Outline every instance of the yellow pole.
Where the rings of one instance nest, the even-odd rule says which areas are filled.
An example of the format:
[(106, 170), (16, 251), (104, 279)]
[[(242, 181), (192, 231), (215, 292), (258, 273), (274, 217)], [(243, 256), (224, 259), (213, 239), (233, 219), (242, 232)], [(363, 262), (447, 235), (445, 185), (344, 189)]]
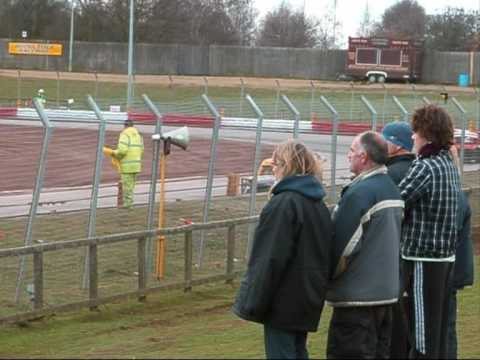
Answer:
[[(159, 229), (165, 227), (165, 177), (166, 159), (166, 155), (162, 151), (160, 159), (160, 197), (159, 201), (158, 224)], [(157, 279), (163, 279), (165, 272), (165, 236), (159, 236), (157, 240), (156, 271)]]

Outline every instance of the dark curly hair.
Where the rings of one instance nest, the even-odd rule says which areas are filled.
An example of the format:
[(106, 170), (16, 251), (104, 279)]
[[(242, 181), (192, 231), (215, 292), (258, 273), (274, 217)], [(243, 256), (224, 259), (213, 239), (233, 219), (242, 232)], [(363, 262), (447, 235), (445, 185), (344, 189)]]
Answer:
[(433, 144), (443, 149), (449, 149), (454, 142), (454, 130), (451, 118), (447, 111), (438, 105), (431, 104), (415, 110), (412, 120), (412, 128), (413, 132), (418, 133)]

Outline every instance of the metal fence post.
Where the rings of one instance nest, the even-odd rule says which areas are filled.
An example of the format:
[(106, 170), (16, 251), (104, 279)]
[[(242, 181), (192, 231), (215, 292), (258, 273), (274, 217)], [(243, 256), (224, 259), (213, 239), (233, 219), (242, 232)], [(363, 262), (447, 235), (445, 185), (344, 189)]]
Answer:
[(60, 101), (60, 74), (58, 70), (57, 72), (57, 83), (56, 102), (56, 106), (59, 107)]
[(375, 109), (367, 99), (366, 97), (362, 95), (361, 98), (361, 100), (367, 108), (371, 115), (372, 130), (375, 131), (377, 130), (377, 112)]
[(227, 248), (226, 271), (226, 277), (227, 275), (226, 283), (228, 284), (232, 284), (233, 282), (234, 265), (235, 251), (235, 242), (236, 226), (232, 225), (228, 227), (227, 244)]
[(339, 115), (336, 110), (324, 96), (321, 96), (320, 99), (325, 106), (332, 115), (332, 129), (331, 152), (331, 181), (330, 188), (331, 186), (330, 193), (331, 200), (334, 204), (336, 201), (336, 167), (337, 163), (336, 159), (337, 149), (338, 124)]
[(34, 253), (33, 263), (34, 263), (33, 267), (34, 271), (34, 299), (33, 306), (34, 310), (40, 310), (43, 308), (44, 296), (43, 297), (44, 289), (44, 277), (43, 270), (44, 266), (43, 257), (43, 251), (39, 250)]
[(244, 116), (243, 115), (243, 103), (245, 95), (245, 86), (243, 78), (240, 78), (241, 87), (240, 92), (240, 100), (239, 105), (240, 117)]
[[(221, 123), (221, 116), (215, 107), (206, 94), (202, 94), (202, 99), (205, 104), (208, 108), (211, 113), (214, 117), (214, 122), (210, 152), (210, 156), (208, 170), (208, 174), (205, 197), (203, 213), (203, 223), (208, 223), (208, 215), (211, 201), (213, 184), (215, 167), (216, 163), (216, 151), (219, 135), (219, 131)], [(199, 269), (202, 265), (205, 236), (205, 232), (203, 229), (201, 232), (200, 245), (198, 256), (198, 265)]]
[(402, 114), (402, 120), (406, 122), (408, 122), (409, 113), (408, 112), (406, 109), (396, 96), (392, 96), (392, 98), (396, 106), (398, 107)]
[(314, 111), (313, 112), (315, 97), (315, 85), (313, 81), (314, 80), (310, 80), (311, 91), (310, 108), (310, 120), (311, 118), (312, 120)]
[(275, 108), (274, 113), (275, 111), (275, 116), (274, 114), (275, 119), (278, 119), (278, 110), (280, 98), (280, 94), (281, 88), (279, 80), (275, 80), (276, 86), (276, 93)]
[[(249, 216), (253, 216), (255, 212), (256, 199), (257, 189), (258, 169), (260, 161), (261, 151), (261, 140), (263, 129), (263, 123), (264, 115), (263, 113), (255, 102), (250, 95), (246, 95), (246, 100), (253, 110), (257, 117), (257, 124), (256, 135), (255, 150), (253, 171), (253, 175), (251, 185), (250, 197), (249, 202)], [(247, 238), (247, 244), (245, 258), (249, 259), (250, 249), (254, 233), (255, 224), (249, 224)]]
[[(105, 138), (106, 126), (106, 122), (101, 111), (93, 99), (91, 95), (87, 95), (87, 102), (99, 120), (99, 129), (97, 145), (95, 168), (92, 185), (92, 190), (90, 202), (90, 207), (88, 219), (88, 238), (94, 237), (96, 233), (96, 213), (98, 202), (98, 195), (101, 176), (103, 157), (103, 150)], [(87, 248), (85, 256), (85, 261), (83, 281), (83, 288), (88, 288), (90, 281), (90, 271), (91, 266), (90, 261), (91, 259), (90, 252), (92, 248), (91, 246)]]
[(203, 77), (204, 85), (204, 94), (208, 96), (208, 79), (205, 77)]
[(94, 73), (95, 79), (94, 93), (95, 101), (98, 97), (98, 85), (99, 81), (98, 80), (98, 76), (97, 72)]
[[(160, 150), (161, 146), (159, 141), (154, 141), (152, 152), (151, 175), (149, 195), (147, 221), (147, 229), (151, 231), (154, 227), (154, 220), (155, 200), (158, 175), (158, 166), (160, 158)], [(155, 134), (161, 134), (162, 130), (162, 115), (146, 94), (143, 94), (142, 97), (148, 108), (153, 112), (156, 117), (156, 121)], [(153, 240), (152, 236), (147, 237), (146, 252), (146, 268), (148, 272), (153, 272)]]
[(417, 101), (417, 97), (416, 88), (415, 84), (411, 84), (411, 87), (413, 92), (413, 96), (414, 108), (416, 105)]
[(293, 137), (294, 139), (298, 139), (299, 134), (300, 114), (296, 107), (295, 107), (286, 95), (282, 95), (281, 97), (282, 101), (287, 106), (289, 110), (294, 116)]
[(461, 180), (463, 180), (464, 170), (465, 141), (466, 129), (466, 124), (467, 120), (466, 115), (467, 113), (464, 108), (458, 101), (455, 97), (452, 97), (452, 101), (457, 109), (458, 109), (460, 113), (460, 117), (462, 125), (461, 130), (461, 139), (460, 160), (460, 167), (461, 165), (460, 172)]
[(22, 106), (24, 106), (21, 104), (22, 98), (21, 90), (22, 84), (21, 71), (19, 68), (17, 71), (17, 107)]
[(89, 265), (86, 273), (88, 273), (88, 280), (89, 296), (90, 304), (89, 309), (93, 310), (97, 308), (96, 302), (98, 299), (98, 248), (96, 240), (90, 243), (87, 248), (88, 249), (87, 254), (88, 261), (85, 262)]
[(350, 106), (350, 121), (353, 122), (353, 117), (354, 99), (355, 94), (354, 85), (354, 81), (350, 82), (351, 91)]
[[(50, 122), (42, 104), (41, 104), (37, 98), (33, 99), (33, 104), (39, 116), (44, 129), (43, 134), (42, 146), (38, 165), (34, 190), (33, 192), (29, 215), (26, 229), (24, 243), (26, 247), (32, 245), (32, 238), (33, 224), (35, 219), (39, 201), (40, 194), (43, 184), (45, 173), (48, 150), (50, 139), (53, 129), (51, 122)], [(18, 305), (21, 295), (21, 290), (24, 278), (26, 257), (22, 255), (20, 262), (19, 270), (17, 274), (16, 289), (15, 300)]]
[(426, 105), (430, 105), (431, 103), (429, 99), (425, 96), (422, 97), (422, 102)]
[(138, 288), (139, 292), (138, 301), (145, 301), (146, 297), (145, 292), (147, 284), (146, 269), (146, 237), (143, 236), (138, 239), (137, 246), (137, 260), (138, 282)]
[(387, 89), (385, 83), (383, 83), (381, 84), (384, 90), (383, 102), (382, 113), (382, 126), (386, 125), (385, 124), (385, 119), (386, 105), (387, 93)]
[(477, 130), (480, 130), (480, 88), (475, 88), (476, 98), (476, 103), (477, 121), (477, 127), (476, 125)]
[(192, 277), (193, 261), (193, 231), (189, 230), (185, 232), (184, 241), (184, 282), (185, 280), (184, 289), (185, 292), (190, 292), (192, 289), (192, 283), (193, 275)]

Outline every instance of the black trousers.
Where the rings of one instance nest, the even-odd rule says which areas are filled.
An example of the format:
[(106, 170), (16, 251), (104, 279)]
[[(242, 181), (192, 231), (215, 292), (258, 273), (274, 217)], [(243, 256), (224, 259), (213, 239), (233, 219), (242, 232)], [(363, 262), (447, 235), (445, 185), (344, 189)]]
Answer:
[(375, 359), (373, 358), (384, 359), (389, 358), (390, 350), (390, 342), (392, 323), (392, 305), (387, 305), (383, 306), (347, 307), (338, 307), (334, 308), (328, 334), (327, 355), (327, 359), (359, 359)]
[(399, 299), (399, 302), (393, 305), (393, 320), (391, 340), (390, 359), (406, 359), (411, 349), (410, 339), (408, 338), (409, 334), (409, 321), (410, 315), (407, 313), (410, 309), (410, 298), (402, 295)]
[(393, 320), (391, 342), (390, 359), (406, 359), (414, 342), (410, 336), (409, 323), (410, 314), (408, 313), (411, 308), (410, 303), (411, 299), (405, 289), (403, 263), (400, 258), (400, 269), (399, 280), (401, 285), (400, 290), (398, 295), (399, 299), (398, 303), (393, 305)]
[(457, 359), (457, 333), (456, 329), (457, 311), (457, 289), (450, 289), (449, 307), (448, 330), (448, 340), (447, 359)]
[(410, 309), (406, 311), (409, 315), (409, 326), (411, 333), (411, 337), (415, 343), (410, 353), (409, 358), (422, 359), (437, 359), (447, 358), (447, 341), (449, 297), (453, 263), (447, 262), (437, 262), (411, 261), (403, 260), (405, 288), (411, 298)]

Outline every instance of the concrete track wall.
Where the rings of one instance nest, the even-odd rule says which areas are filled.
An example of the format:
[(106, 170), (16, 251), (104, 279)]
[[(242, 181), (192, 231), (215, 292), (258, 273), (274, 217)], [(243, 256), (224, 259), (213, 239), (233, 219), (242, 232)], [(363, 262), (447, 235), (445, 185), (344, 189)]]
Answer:
[[(246, 76), (332, 80), (344, 71), (346, 54), (346, 50), (330, 50), (260, 47), (220, 46), (214, 45), (208, 46), (137, 44), (135, 48), (135, 74), (201, 75), (210, 76)], [(432, 83), (457, 83), (459, 74), (468, 73), (475, 84), (480, 83), (480, 53), (452, 52), (434, 52), (425, 52), (423, 64), (423, 82)], [(128, 44), (116, 43), (99, 43), (78, 42), (74, 44), (73, 70), (78, 72), (127, 73)], [(13, 68), (42, 70), (65, 71), (68, 67), (68, 43), (64, 43), (64, 54), (60, 57), (32, 56), (16, 56), (8, 54), (8, 39), (0, 39), (0, 68)]]

